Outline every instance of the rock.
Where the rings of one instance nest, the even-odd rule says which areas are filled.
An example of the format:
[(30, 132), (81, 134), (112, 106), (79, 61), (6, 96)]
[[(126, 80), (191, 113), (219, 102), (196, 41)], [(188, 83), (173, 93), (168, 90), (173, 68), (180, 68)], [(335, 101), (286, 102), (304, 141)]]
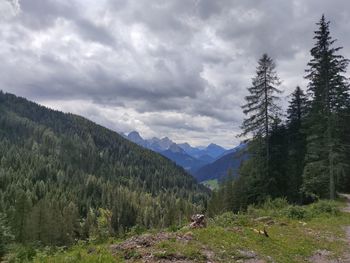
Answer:
[(206, 227), (206, 225), (205, 216), (202, 214), (196, 214), (191, 217), (191, 222), (189, 226), (191, 228), (201, 228)]
[(253, 251), (239, 250), (238, 249), (238, 253), (240, 257), (240, 258), (249, 259), (257, 258), (257, 254)]
[(182, 235), (178, 235), (177, 238), (177, 240), (185, 242), (191, 241), (193, 238), (193, 233), (189, 231)]
[(272, 221), (272, 218), (268, 216), (262, 216), (264, 217), (259, 217), (255, 219), (254, 220), (254, 221), (261, 222), (267, 222)]

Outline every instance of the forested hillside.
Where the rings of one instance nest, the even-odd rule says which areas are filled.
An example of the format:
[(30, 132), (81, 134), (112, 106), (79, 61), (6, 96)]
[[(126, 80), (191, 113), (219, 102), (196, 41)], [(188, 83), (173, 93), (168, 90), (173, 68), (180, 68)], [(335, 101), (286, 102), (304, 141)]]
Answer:
[(194, 177), (200, 182), (208, 180), (221, 180), (231, 172), (234, 176), (238, 176), (239, 170), (241, 165), (244, 161), (248, 159), (248, 155), (245, 151), (245, 145), (241, 144), (232, 150), (228, 153), (222, 156), (213, 162), (204, 166), (199, 169), (194, 173)]
[(62, 245), (71, 244), (74, 240), (101, 236), (117, 235), (134, 226), (155, 228), (179, 224), (195, 211), (202, 210), (207, 194), (206, 189), (196, 183), (196, 181), (181, 168), (162, 156), (128, 141), (116, 133), (79, 116), (51, 110), (10, 94), (0, 93), (0, 198), (1, 224), (11, 229), (15, 241), (23, 243), (34, 241), (49, 245)]

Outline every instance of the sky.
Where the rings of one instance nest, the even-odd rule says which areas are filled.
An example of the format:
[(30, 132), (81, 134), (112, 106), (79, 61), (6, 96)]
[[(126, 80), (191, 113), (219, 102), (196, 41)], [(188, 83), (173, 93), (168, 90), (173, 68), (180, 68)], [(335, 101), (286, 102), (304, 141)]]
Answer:
[(281, 105), (286, 107), (289, 95), (298, 84), (305, 90), (307, 83), (304, 78), (307, 63), (310, 59), (309, 51), (314, 44), (313, 35), (317, 22), (323, 13), (330, 22), (331, 35), (338, 40), (336, 44), (344, 47), (340, 53), (350, 59), (350, 1), (346, 0), (214, 0), (40, 0), (0, 0), (0, 89), (29, 99), (54, 109), (81, 115), (113, 130), (124, 133), (136, 130), (145, 138), (167, 136), (177, 142), (188, 142), (195, 146), (216, 143), (226, 147), (231, 147), (239, 143), (240, 126), (244, 117), (241, 108), (255, 72), (257, 61), (263, 53), (267, 53), (275, 60), (277, 72), (282, 81)]

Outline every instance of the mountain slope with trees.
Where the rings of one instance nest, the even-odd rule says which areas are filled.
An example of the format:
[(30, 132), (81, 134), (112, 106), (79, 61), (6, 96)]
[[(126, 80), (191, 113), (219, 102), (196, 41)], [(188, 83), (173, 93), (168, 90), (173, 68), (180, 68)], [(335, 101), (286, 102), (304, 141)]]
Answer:
[(235, 176), (237, 176), (241, 165), (248, 157), (245, 151), (245, 144), (241, 144), (241, 145), (237, 147), (213, 162), (204, 166), (199, 169), (194, 173), (194, 177), (200, 182), (208, 180), (221, 180), (231, 172)]
[(85, 239), (93, 236), (118, 235), (134, 226), (156, 228), (178, 224), (194, 212), (202, 210), (208, 193), (207, 189), (196, 183), (195, 179), (178, 166), (162, 156), (128, 141), (118, 134), (77, 115), (67, 114), (49, 109), (13, 95), (0, 92), (0, 208), (2, 221), (11, 229), (15, 241), (20, 243), (37, 242), (47, 245), (69, 245), (77, 239)]

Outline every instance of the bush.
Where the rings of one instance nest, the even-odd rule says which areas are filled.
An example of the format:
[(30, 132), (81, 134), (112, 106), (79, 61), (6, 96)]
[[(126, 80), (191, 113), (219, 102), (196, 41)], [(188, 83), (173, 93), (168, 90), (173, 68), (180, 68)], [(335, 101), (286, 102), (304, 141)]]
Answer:
[(36, 255), (36, 251), (34, 247), (32, 246), (26, 245), (28, 246), (21, 245), (20, 245), (13, 247), (12, 252), (9, 256), (8, 255), (7, 261), (11, 263), (12, 262), (28, 262), (33, 260), (33, 259)]
[(270, 216), (283, 216), (283, 215), (282, 211), (290, 206), (285, 198), (277, 198), (275, 199), (267, 198), (265, 202), (259, 205), (252, 205), (248, 206), (247, 210), (247, 214), (253, 217)]
[(283, 211), (285, 216), (292, 219), (296, 219), (300, 220), (309, 218), (309, 214), (307, 210), (305, 207), (299, 206), (290, 206)]
[(133, 226), (129, 231), (127, 234), (128, 234), (128, 236), (140, 235), (147, 231), (148, 230), (144, 227), (137, 224), (138, 225)]
[(273, 199), (269, 198), (259, 207), (265, 210), (280, 210), (285, 208), (289, 206), (288, 202), (286, 198), (279, 198)]
[(337, 205), (334, 201), (325, 200), (321, 200), (317, 202), (310, 205), (310, 209), (309, 207), (311, 213), (316, 216), (316, 215), (327, 214), (334, 215), (338, 215), (339, 213), (339, 209)]
[(234, 225), (245, 226), (249, 225), (251, 221), (250, 220), (249, 216), (246, 214), (235, 214), (232, 212), (228, 212), (224, 213), (215, 217), (214, 219), (210, 219), (208, 220), (208, 224), (211, 225), (225, 227)]

